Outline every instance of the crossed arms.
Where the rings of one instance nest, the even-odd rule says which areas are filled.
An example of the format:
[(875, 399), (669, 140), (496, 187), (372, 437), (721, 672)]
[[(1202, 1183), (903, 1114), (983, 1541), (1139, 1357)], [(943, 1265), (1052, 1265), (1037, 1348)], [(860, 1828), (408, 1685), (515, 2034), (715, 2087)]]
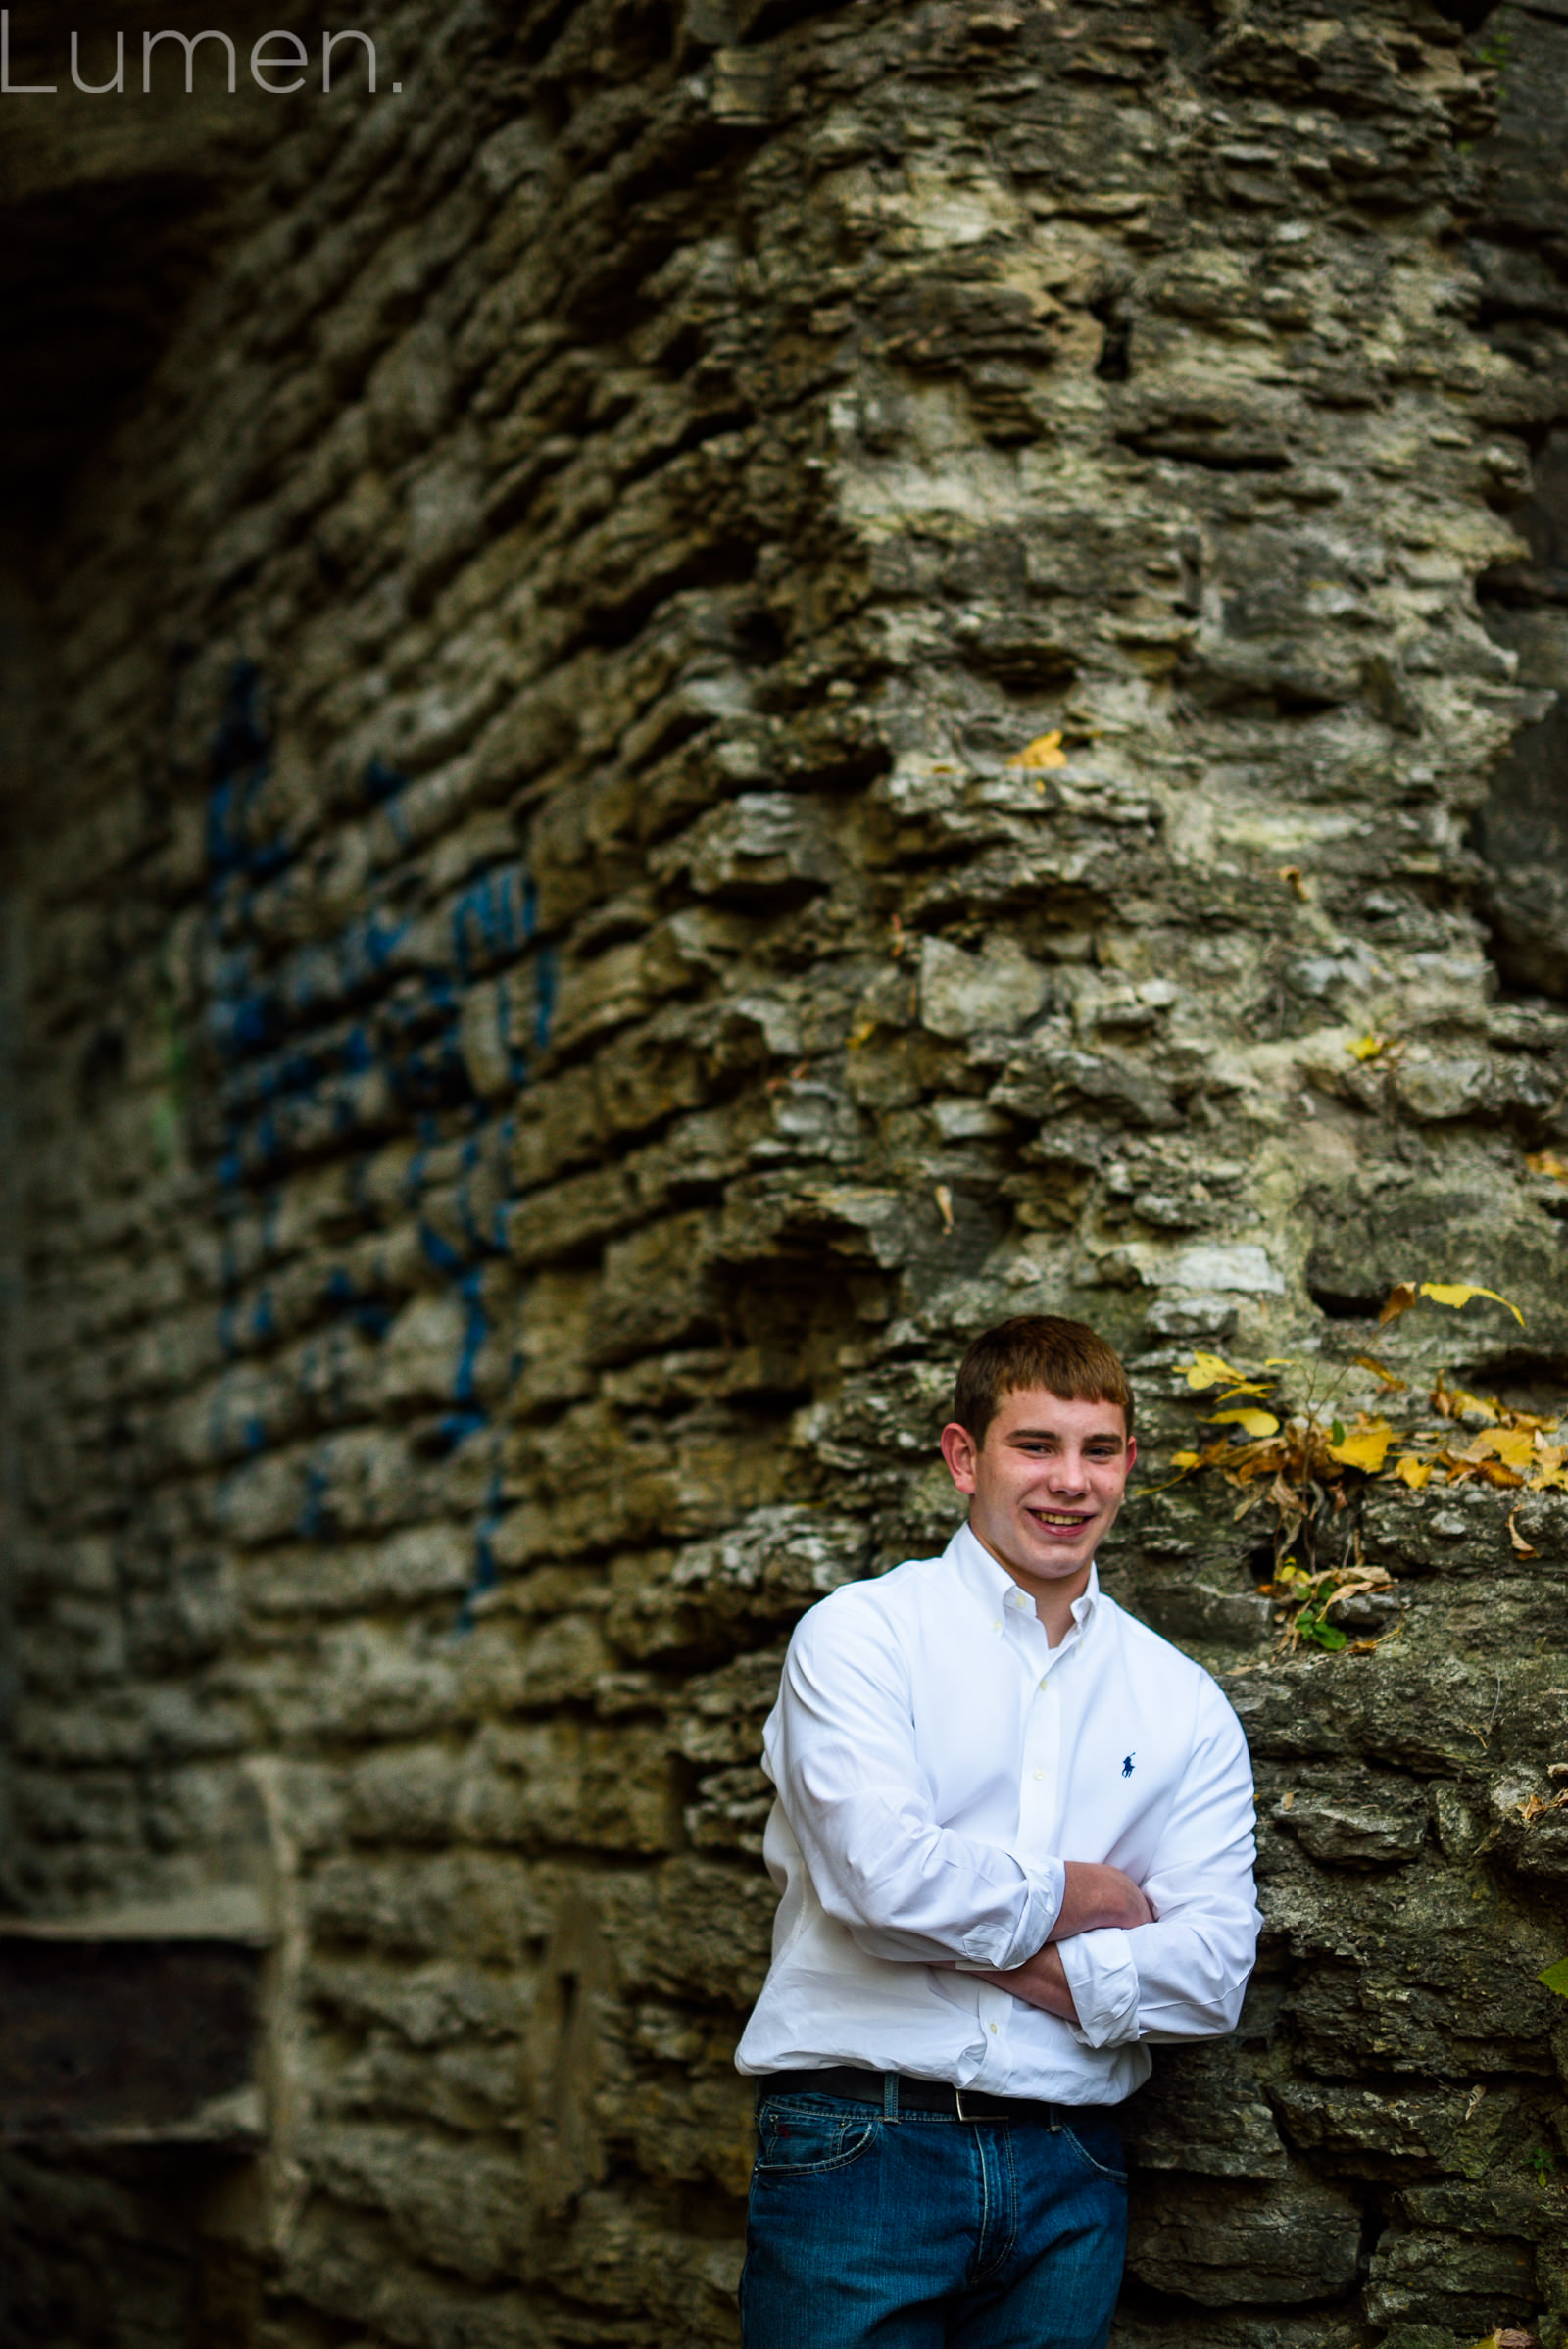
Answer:
[(1251, 1884), (1253, 1807), (1250, 1775), (1239, 1725), (1212, 1684), (1193, 1684), (1194, 1732), (1186, 1764), (1169, 1789), (1142, 1885), (1119, 1867), (1017, 1851), (939, 1822), (929, 1772), (916, 1746), (906, 1675), (895, 1641), (862, 1619), (833, 1638), (831, 1601), (820, 1630), (808, 1616), (790, 1650), (780, 1706), (770, 1726), (768, 1765), (819, 1902), (872, 1957), (973, 1973), (1065, 2022), (1087, 2046), (1217, 2035), (1234, 2028), (1255, 1948), (1257, 1918)]
[(1060, 1911), (1046, 1943), (1020, 1965), (1009, 1969), (974, 1968), (983, 1979), (1023, 2001), (1077, 2025), (1080, 2020), (1058, 1942), (1094, 1931), (1131, 1931), (1155, 1922), (1155, 1912), (1141, 1887), (1121, 1870), (1110, 1864), (1064, 1862), (1065, 1887)]

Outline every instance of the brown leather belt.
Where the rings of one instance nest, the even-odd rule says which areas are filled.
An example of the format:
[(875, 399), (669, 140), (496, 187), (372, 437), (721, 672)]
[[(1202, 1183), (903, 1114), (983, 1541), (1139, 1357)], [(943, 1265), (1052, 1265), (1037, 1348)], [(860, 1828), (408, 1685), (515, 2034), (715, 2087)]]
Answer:
[(1033, 2099), (1002, 2096), (903, 2074), (888, 2075), (868, 2068), (843, 2065), (782, 2071), (758, 2077), (757, 2096), (816, 2094), (870, 2104), (882, 2112), (904, 2110), (944, 2114), (965, 2121), (1043, 2121), (1053, 2128), (1059, 2128), (1071, 2109)]

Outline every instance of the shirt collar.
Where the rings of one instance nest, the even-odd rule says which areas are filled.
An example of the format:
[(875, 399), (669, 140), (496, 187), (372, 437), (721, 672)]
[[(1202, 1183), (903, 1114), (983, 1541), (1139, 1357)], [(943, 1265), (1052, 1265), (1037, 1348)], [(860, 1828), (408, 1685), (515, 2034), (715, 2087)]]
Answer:
[[(989, 1618), (994, 1620), (1005, 1609), (1029, 1619), (1037, 1616), (1036, 1604), (977, 1538), (966, 1520), (954, 1536), (945, 1554), (966, 1590), (983, 1605)], [(1097, 1564), (1092, 1562), (1087, 1587), (1070, 1608), (1077, 1633), (1085, 1633), (1099, 1605), (1101, 1595)]]

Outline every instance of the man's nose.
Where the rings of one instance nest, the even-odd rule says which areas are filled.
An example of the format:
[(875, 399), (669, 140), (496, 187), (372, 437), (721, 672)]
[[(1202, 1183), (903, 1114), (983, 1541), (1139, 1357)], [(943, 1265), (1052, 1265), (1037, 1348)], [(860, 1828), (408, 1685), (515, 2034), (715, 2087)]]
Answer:
[(1054, 1456), (1050, 1463), (1050, 1481), (1054, 1490), (1065, 1493), (1082, 1491), (1087, 1483), (1086, 1464), (1082, 1453), (1064, 1452)]

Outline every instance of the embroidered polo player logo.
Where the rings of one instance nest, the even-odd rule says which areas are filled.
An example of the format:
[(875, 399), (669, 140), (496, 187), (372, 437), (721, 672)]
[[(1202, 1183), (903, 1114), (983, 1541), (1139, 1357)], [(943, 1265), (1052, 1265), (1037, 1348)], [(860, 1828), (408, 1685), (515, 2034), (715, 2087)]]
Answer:
[(1129, 1753), (1123, 1760), (1121, 1768), (1121, 1774), (1124, 1779), (1133, 1775), (1135, 1766), (1136, 1748), (1133, 1753)]

